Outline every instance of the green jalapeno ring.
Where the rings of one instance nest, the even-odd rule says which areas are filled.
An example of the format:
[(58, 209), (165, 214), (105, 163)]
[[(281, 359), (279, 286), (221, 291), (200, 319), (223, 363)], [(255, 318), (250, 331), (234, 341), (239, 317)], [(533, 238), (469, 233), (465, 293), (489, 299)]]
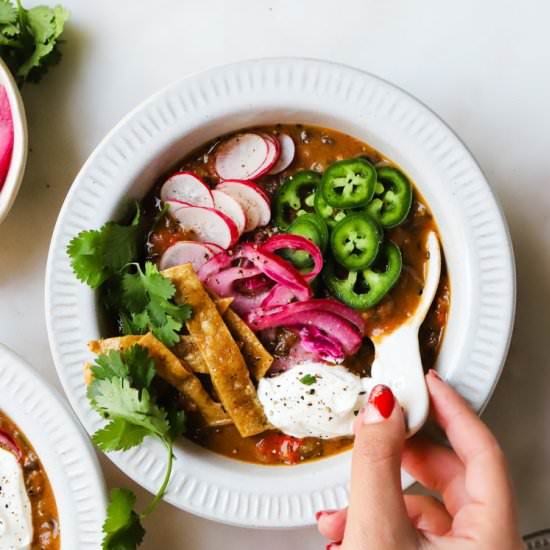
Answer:
[(312, 196), (315, 192), (321, 180), (321, 175), (316, 172), (308, 170), (303, 170), (285, 179), (277, 193), (274, 203), (274, 220), (277, 226), (282, 229), (286, 229), (295, 218), (295, 214), (301, 210), (308, 212), (313, 212)]
[[(307, 215), (304, 215), (297, 218), (288, 228), (286, 232), (292, 234), (301, 236), (311, 241), (319, 247), (323, 252), (323, 238), (315, 222), (303, 218)], [(297, 268), (301, 270), (307, 268), (313, 267), (313, 260), (308, 252), (301, 250), (294, 250), (284, 249), (281, 255), (288, 260)]]
[(302, 222), (306, 222), (313, 225), (317, 228), (320, 238), (320, 242), (316, 243), (319, 247), (322, 253), (324, 252), (328, 243), (329, 239), (329, 233), (327, 225), (325, 221), (321, 217), (314, 213), (303, 212), (299, 212), (297, 217), (288, 229), (288, 232), (292, 232), (291, 227)]
[(384, 228), (388, 229), (396, 227), (405, 221), (409, 213), (412, 203), (412, 186), (406, 176), (396, 168), (388, 166), (377, 167), (377, 175), (378, 179), (373, 200), (367, 207), (368, 213), (378, 221)]
[(383, 231), (377, 222), (366, 213), (354, 213), (347, 216), (336, 225), (333, 230), (331, 236), (331, 248), (334, 259), (347, 269), (351, 271), (360, 271), (365, 269), (370, 266), (377, 256), (383, 239)]
[(355, 158), (335, 162), (329, 166), (323, 175), (319, 189), (322, 194), (325, 201), (331, 206), (342, 209), (351, 208), (355, 208), (363, 206), (370, 202), (373, 196), (377, 177), (377, 173), (374, 167), (370, 162), (363, 158)]
[(314, 206), (316, 214), (325, 221), (329, 228), (332, 228), (347, 215), (345, 211), (335, 208), (331, 206), (325, 201), (321, 192), (318, 189), (315, 195), (314, 202)]
[(341, 279), (336, 275), (333, 262), (328, 260), (323, 271), (323, 279), (327, 288), (338, 300), (355, 309), (365, 310), (376, 306), (391, 290), (400, 278), (402, 267), (402, 256), (399, 247), (389, 240), (383, 243), (379, 259), (385, 260), (385, 269), (381, 272), (371, 268), (357, 272), (349, 272), (345, 279)]

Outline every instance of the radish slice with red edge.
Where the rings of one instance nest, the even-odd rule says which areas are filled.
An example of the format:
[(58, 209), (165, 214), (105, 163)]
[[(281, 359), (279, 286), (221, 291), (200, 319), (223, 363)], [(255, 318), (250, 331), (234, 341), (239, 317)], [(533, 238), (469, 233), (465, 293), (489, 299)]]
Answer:
[(244, 232), (246, 224), (246, 216), (243, 208), (239, 202), (235, 198), (221, 190), (215, 189), (212, 192), (215, 208), (228, 216), (235, 222), (240, 235)]
[(169, 177), (162, 186), (160, 192), (160, 197), (163, 202), (174, 200), (180, 201), (195, 206), (209, 207), (210, 208), (214, 207), (214, 201), (208, 185), (192, 172), (178, 172)]
[(175, 211), (183, 207), (188, 206), (194, 206), (190, 204), (185, 202), (173, 199), (172, 200), (168, 200), (164, 202), (164, 203), (168, 208), (169, 213), (173, 215)]
[(231, 219), (221, 212), (216, 209), (193, 206), (184, 206), (175, 210), (172, 214), (184, 229), (192, 230), (196, 235), (200, 241), (209, 242), (217, 245), (225, 249), (229, 248), (235, 244), (240, 236), (236, 225)]
[(243, 208), (247, 219), (245, 228), (245, 232), (251, 231), (257, 227), (267, 225), (271, 218), (271, 210), (268, 197), (262, 189), (257, 185), (250, 181), (232, 180), (228, 180), (220, 183), (216, 189), (229, 195), (239, 202)]
[(215, 170), (219, 177), (225, 180), (229, 179), (246, 180), (259, 177), (271, 169), (278, 159), (278, 149), (271, 140), (258, 133), (249, 132), (244, 134), (238, 134), (221, 143), (216, 150)]
[(168, 269), (168, 268), (188, 263), (192, 264), (194, 270), (198, 271), (202, 265), (212, 258), (215, 254), (210, 247), (205, 244), (194, 241), (179, 241), (166, 249), (161, 258), (159, 266), (160, 270)]
[(279, 173), (287, 169), (293, 161), (295, 156), (295, 144), (292, 138), (286, 134), (281, 134), (277, 137), (280, 144), (281, 152), (278, 160), (268, 173), (270, 175), (274, 175)]

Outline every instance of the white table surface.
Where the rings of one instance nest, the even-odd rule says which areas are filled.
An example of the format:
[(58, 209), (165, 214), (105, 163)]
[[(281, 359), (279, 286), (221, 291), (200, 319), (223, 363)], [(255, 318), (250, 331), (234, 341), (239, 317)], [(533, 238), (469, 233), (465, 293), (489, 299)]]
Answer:
[[(58, 211), (76, 172), (101, 138), (121, 117), (150, 94), (180, 76), (218, 64), (254, 57), (288, 55), (315, 57), (355, 65), (400, 85), (429, 105), (455, 129), (479, 161), (502, 204), (511, 229), (517, 259), (519, 288), (517, 322), (511, 350), (501, 381), (484, 417), (499, 438), (508, 455), (519, 501), (522, 532), (550, 526), (550, 427), (550, 373), (547, 349), (550, 336), (550, 37), (550, 4), (545, 0), (464, 0), (457, 2), (398, 0), (98, 0), (62, 0), (73, 13), (66, 35), (65, 58), (39, 86), (27, 85), (24, 91), (29, 123), (31, 149), (26, 177), (14, 209), (0, 228), (0, 340), (23, 356), (55, 386), (60, 387), (48, 349), (43, 307), (43, 282), (48, 243)], [(251, 531), (210, 523), (163, 504), (148, 523), (145, 549), (163, 548), (239, 550), (245, 548), (314, 550), (324, 546), (313, 528), (293, 531)], [(135, 489), (142, 503), (146, 495), (104, 458), (101, 459), (109, 486), (124, 484)]]

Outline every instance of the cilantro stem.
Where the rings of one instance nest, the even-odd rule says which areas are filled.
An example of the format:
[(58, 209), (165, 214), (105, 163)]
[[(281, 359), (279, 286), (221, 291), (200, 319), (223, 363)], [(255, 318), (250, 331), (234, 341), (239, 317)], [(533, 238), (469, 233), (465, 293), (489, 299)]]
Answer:
[(173, 462), (173, 443), (163, 438), (159, 438), (167, 449), (168, 451), (168, 461), (165, 476), (163, 482), (154, 498), (151, 501), (145, 510), (140, 515), (142, 520), (152, 513), (156, 507), (162, 499), (166, 491), (171, 477)]

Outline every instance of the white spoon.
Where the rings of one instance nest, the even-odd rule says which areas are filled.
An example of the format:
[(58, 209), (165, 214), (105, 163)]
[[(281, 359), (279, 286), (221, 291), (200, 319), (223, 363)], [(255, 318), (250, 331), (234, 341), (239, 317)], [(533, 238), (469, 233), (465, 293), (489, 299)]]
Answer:
[(430, 232), (426, 240), (428, 257), (424, 265), (424, 286), (420, 301), (413, 315), (391, 333), (371, 337), (375, 347), (375, 359), (372, 365), (371, 376), (376, 383), (381, 383), (390, 387), (405, 411), (409, 437), (417, 432), (425, 422), (429, 411), (429, 398), (425, 381), (418, 340), (418, 331), (433, 301), (439, 282), (441, 270), (441, 251), (436, 232)]

